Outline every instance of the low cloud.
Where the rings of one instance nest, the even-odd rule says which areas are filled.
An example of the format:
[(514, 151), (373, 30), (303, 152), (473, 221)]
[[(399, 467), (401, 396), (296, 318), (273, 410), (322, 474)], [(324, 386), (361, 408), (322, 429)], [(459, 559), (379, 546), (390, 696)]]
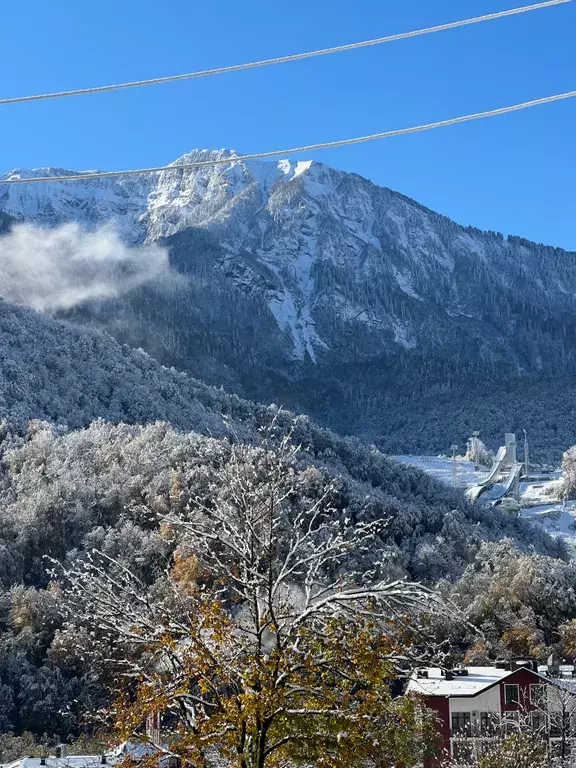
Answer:
[(55, 229), (40, 228), (29, 224), (16, 224), (10, 233), (0, 238), (0, 296), (13, 302), (26, 304), (44, 312), (69, 309), (87, 300), (116, 298), (146, 283), (170, 280), (171, 276), (167, 250), (155, 244), (129, 247), (124, 244), (112, 228), (106, 227), (93, 231), (82, 230), (77, 224), (67, 224)]

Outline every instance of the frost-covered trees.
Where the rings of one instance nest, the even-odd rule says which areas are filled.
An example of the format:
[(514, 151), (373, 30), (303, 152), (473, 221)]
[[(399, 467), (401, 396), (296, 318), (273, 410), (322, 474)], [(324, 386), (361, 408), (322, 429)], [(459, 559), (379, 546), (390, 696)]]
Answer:
[(446, 585), (446, 592), (466, 613), (471, 622), (483, 630), (487, 645), (474, 651), (493, 658), (535, 657), (544, 661), (550, 653), (560, 649), (560, 627), (565, 626), (565, 642), (570, 648), (571, 622), (576, 616), (576, 566), (573, 561), (566, 562), (519, 552), (510, 541), (482, 544), (473, 562), (465, 571), (456, 585)]
[(576, 446), (573, 446), (564, 453), (562, 462), (563, 476), (562, 484), (560, 490), (561, 497), (567, 500), (576, 498)]
[(225, 434), (228, 430), (222, 418), (222, 412), (227, 413), (232, 426), (241, 434), (244, 430), (231, 413), (249, 415), (250, 406), (173, 369), (167, 369), (143, 352), (121, 346), (106, 334), (72, 326), (21, 307), (14, 306), (0, 298), (0, 418), (9, 417), (20, 423), (39, 418), (74, 428), (81, 427), (98, 417), (133, 423), (146, 423), (159, 419), (166, 419), (178, 426), (212, 434)]
[[(61, 558), (81, 547), (96, 547), (131, 560), (130, 568), (146, 567), (149, 572), (160, 566), (167, 551), (147, 518), (142, 518), (138, 510), (143, 501), (156, 512), (167, 509), (175, 481), (198, 491), (215, 478), (230, 458), (230, 441), (179, 432), (162, 422), (142, 427), (96, 421), (87, 429), (67, 433), (38, 422), (30, 425), (24, 435), (11, 437), (3, 451), (4, 474), (0, 487), (4, 529), (0, 534), (0, 575), (6, 586), (21, 580), (34, 585), (46, 584), (43, 555)], [(279, 437), (291, 430), (302, 449), (298, 457), (302, 467), (325, 471), (333, 478), (337, 488), (333, 505), (338, 516), (349, 515), (353, 520), (389, 519), (389, 525), (383, 537), (391, 572), (430, 581), (459, 575), (484, 539), (506, 536), (546, 554), (559, 555), (562, 547), (531, 526), (494, 511), (488, 511), (466, 504), (462, 494), (437, 482), (416, 469), (399, 465), (353, 440), (343, 440), (300, 419), (272, 412), (264, 415), (274, 419)]]
[[(56, 587), (49, 587), (45, 555), (73, 564), (94, 548), (129, 569), (143, 584), (152, 586), (174, 557), (176, 544), (159, 525), (160, 516), (183, 511), (187, 498), (225, 499), (231, 462), (241, 449), (246, 472), (256, 472), (260, 459), (255, 427), (274, 421), (275, 445), (290, 431), (300, 448), (293, 471), (296, 485), (293, 504), (319, 498), (330, 487), (329, 505), (334, 521), (368, 524), (384, 518), (388, 523), (365, 552), (359, 553), (352, 569), (370, 571), (381, 562), (382, 577), (390, 581), (406, 577), (432, 585), (441, 578), (453, 584), (471, 562), (475, 563), (462, 583), (463, 607), (475, 603), (478, 594), (492, 594), (490, 583), (500, 579), (501, 564), (491, 573), (482, 563), (501, 560), (482, 542), (509, 537), (509, 560), (518, 559), (518, 550), (563, 557), (563, 547), (526, 523), (467, 504), (461, 493), (438, 483), (418, 470), (397, 464), (370, 447), (319, 428), (302, 416), (296, 419), (279, 409), (256, 408), (252, 413), (252, 432), (229, 439), (179, 432), (163, 422), (141, 426), (96, 421), (85, 429), (71, 431), (34, 420), (22, 426), (11, 422), (0, 424), (0, 644), (1, 727), (18, 732), (45, 724), (62, 729), (61, 736), (78, 734), (83, 712), (104, 704), (106, 675), (101, 659), (86, 653), (86, 638), (62, 628)], [(537, 648), (542, 628), (571, 622), (576, 616), (567, 598), (556, 613), (547, 581), (555, 588), (566, 567), (562, 561), (543, 558), (545, 576), (541, 590), (546, 600), (532, 599), (527, 626), (536, 628)], [(440, 627), (436, 635), (454, 638), (455, 652), (466, 653), (473, 639), (454, 623)], [(44, 713), (36, 720), (30, 716), (31, 686), (21, 687), (22, 676), (42, 684)], [(66, 705), (67, 720), (46, 710), (56, 701), (53, 690)], [(490, 613), (491, 636), (496, 643), (501, 633)], [(522, 624), (522, 616), (515, 614), (501, 631)], [(35, 669), (45, 669), (39, 678)]]
[(502, 737), (493, 739), (482, 752), (476, 752), (472, 740), (463, 740), (457, 744), (457, 757), (447, 763), (445, 768), (555, 768), (555, 763), (550, 759), (545, 741), (536, 734), (526, 731), (506, 733), (505, 724), (502, 724)]
[(123, 739), (151, 741), (141, 730), (148, 717), (159, 714), (163, 732), (153, 740), (154, 749), (181, 757), (184, 762), (207, 767), (214, 752), (240, 768), (264, 768), (290, 759), (320, 766), (381, 765), (415, 760), (423, 743), (421, 714), (415, 701), (392, 698), (390, 687), (399, 666), (409, 667), (412, 643), (419, 635), (421, 614), (451, 611), (427, 588), (404, 581), (386, 581), (385, 564), (373, 559), (371, 568), (364, 567), (366, 552), (376, 553), (386, 520), (362, 522), (338, 518), (332, 505), (337, 489), (328, 477), (318, 477), (314, 470), (299, 472), (298, 451), (285, 437), (276, 448), (233, 446), (226, 466), (198, 493), (186, 487), (181, 478), (174, 478), (171, 508), (159, 514), (163, 533), (177, 542), (176, 556), (169, 574), (158, 578), (151, 589), (118, 562), (98, 554), (65, 570), (64, 593), (72, 617), (112, 644), (124, 675), (111, 716), (117, 734)]
[(476, 434), (468, 439), (467, 450), (465, 457), (469, 461), (473, 462), (477, 465), (484, 466), (490, 466), (493, 460), (493, 454), (486, 446), (482, 440)]

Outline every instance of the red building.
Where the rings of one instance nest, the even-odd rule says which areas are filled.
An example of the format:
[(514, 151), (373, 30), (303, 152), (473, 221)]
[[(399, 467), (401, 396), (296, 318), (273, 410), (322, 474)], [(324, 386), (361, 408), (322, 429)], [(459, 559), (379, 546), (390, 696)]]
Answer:
[(448, 671), (432, 668), (418, 670), (409, 681), (408, 692), (422, 695), (427, 706), (436, 712), (441, 745), (436, 756), (427, 758), (423, 768), (440, 768), (448, 756), (467, 764), (474, 755), (479, 756), (485, 753), (498, 737), (515, 729), (528, 728), (537, 733), (549, 743), (551, 754), (561, 754), (565, 759), (572, 755), (576, 767), (576, 679), (573, 667), (540, 667), (537, 672), (528, 664), (503, 664), (495, 667), (469, 667)]

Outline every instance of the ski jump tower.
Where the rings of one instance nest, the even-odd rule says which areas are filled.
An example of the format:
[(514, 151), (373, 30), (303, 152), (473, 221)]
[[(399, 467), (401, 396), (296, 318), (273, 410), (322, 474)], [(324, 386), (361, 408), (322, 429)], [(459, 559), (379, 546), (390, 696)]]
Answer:
[(514, 433), (505, 433), (505, 441), (506, 455), (505, 462), (503, 466), (504, 469), (512, 469), (517, 463), (516, 437)]
[(505, 496), (510, 496), (518, 500), (520, 496), (520, 476), (523, 466), (517, 462), (516, 437), (514, 433), (505, 433), (506, 458), (503, 468), (510, 472), (506, 487)]

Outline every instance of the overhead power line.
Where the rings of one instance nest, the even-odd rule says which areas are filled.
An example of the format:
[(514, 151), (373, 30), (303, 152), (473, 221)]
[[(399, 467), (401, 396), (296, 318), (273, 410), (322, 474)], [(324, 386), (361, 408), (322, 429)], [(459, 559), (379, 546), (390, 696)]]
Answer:
[(477, 17), (417, 30), (334, 47), (269, 59), (188, 73), (123, 83), (34, 95), (0, 99), (0, 105), (12, 104), (99, 93), (198, 78), (302, 60), (332, 54), (363, 48), (449, 30), (483, 22), (499, 19), (571, 2), (571, 0), (548, 0), (539, 3)]
[(166, 171), (178, 171), (229, 163), (277, 157), (345, 146), (421, 132), (510, 113), (549, 103), (560, 101), (576, 97), (576, 91), (572, 91), (497, 109), (453, 118), (441, 121), (413, 127), (393, 130), (364, 136), (308, 145), (294, 148), (219, 158), (189, 163), (177, 163), (164, 166), (127, 170), (96, 172), (88, 172), (65, 176), (53, 176), (30, 178), (12, 178), (0, 180), (0, 184), (18, 184), (75, 181), (156, 173)]

